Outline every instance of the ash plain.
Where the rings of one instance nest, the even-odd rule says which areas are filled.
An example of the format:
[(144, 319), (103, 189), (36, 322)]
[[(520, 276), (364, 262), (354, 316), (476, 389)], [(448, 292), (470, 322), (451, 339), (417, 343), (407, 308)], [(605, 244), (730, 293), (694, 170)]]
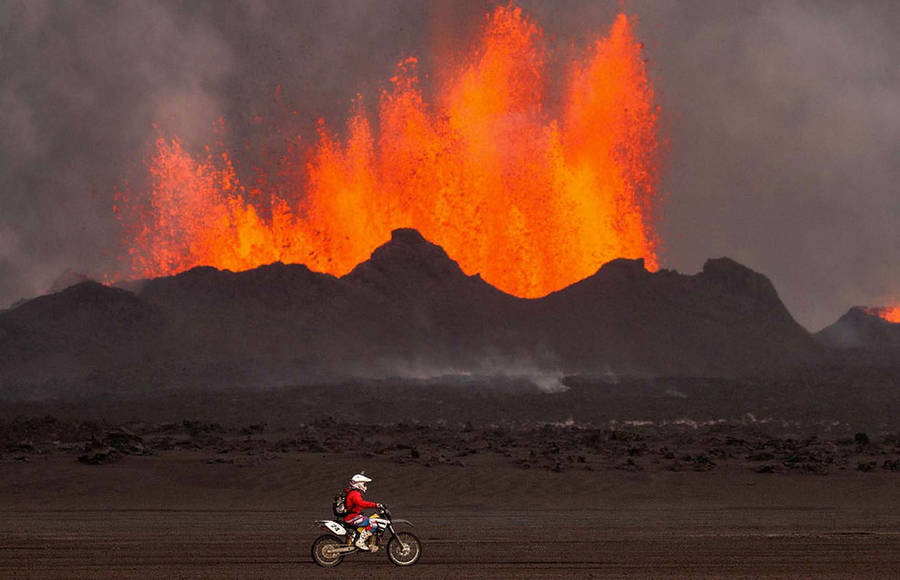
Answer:
[[(634, 378), (562, 377), (566, 390), (545, 393), (527, 381), (478, 382), (380, 380), (269, 389), (176, 389), (152, 394), (95, 393), (89, 398), (5, 402), (0, 413), (0, 507), (0, 576), (46, 578), (194, 578), (325, 577), (351, 573), (365, 577), (602, 577), (889, 578), (900, 568), (900, 427), (895, 416), (896, 370), (843, 368), (780, 379)], [(318, 534), (311, 521), (329, 516), (329, 500), (348, 475), (363, 468), (376, 479), (369, 494), (412, 522), (425, 545), (422, 562), (410, 570), (395, 569), (382, 555), (351, 556), (335, 571), (318, 569), (309, 559), (309, 544)]]

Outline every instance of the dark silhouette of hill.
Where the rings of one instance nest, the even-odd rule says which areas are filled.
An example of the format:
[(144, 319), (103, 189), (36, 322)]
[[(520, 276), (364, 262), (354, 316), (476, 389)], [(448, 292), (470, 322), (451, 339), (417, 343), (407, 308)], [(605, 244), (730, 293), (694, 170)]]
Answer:
[(809, 335), (790, 315), (767, 278), (727, 258), (707, 260), (701, 273), (690, 277), (665, 269), (652, 274), (644, 268), (643, 260), (615, 260), (603, 266), (595, 275), (540, 300), (544, 315), (543, 325), (551, 334), (551, 340), (576, 368), (589, 366), (591, 361), (604, 360), (613, 368), (641, 372), (700, 374), (724, 374), (759, 371), (768, 366), (790, 362), (816, 360), (818, 352)]
[(133, 294), (124, 290), (108, 287), (93, 281), (85, 281), (68, 287), (57, 293), (38, 297), (0, 315), (0, 377), (4, 384), (77, 381), (98, 369), (117, 368), (141, 363), (153, 347), (154, 340), (164, 323), (156, 310)]
[(726, 258), (708, 261), (700, 274), (690, 276), (667, 270), (649, 273), (641, 260), (614, 260), (587, 279), (540, 299), (522, 299), (505, 294), (475, 276), (467, 276), (445, 252), (413, 230), (396, 230), (390, 240), (343, 278), (314, 272), (302, 265), (273, 264), (238, 273), (204, 267), (130, 286), (135, 292), (85, 282), (26, 303), (0, 315), (0, 377), (5, 385), (57, 380), (61, 385), (87, 373), (94, 379), (120, 385), (195, 385), (321, 382), (335, 377), (445, 374), (460, 371), (503, 374), (517, 367), (552, 370), (569, 374), (613, 372), (636, 374), (748, 374), (816, 359), (821, 347), (791, 318), (768, 279)]
[(179, 275), (147, 281), (138, 296), (161, 311), (168, 322), (166, 342), (195, 362), (226, 359), (231, 362), (247, 359), (250, 366), (309, 371), (315, 376), (338, 374), (391, 374), (399, 364), (409, 367), (465, 367), (484, 356), (485, 349), (508, 346), (510, 341), (503, 336), (503, 321), (522, 313), (522, 300), (500, 292), (476, 276), (467, 277), (443, 250), (412, 230), (395, 230), (391, 241), (374, 251), (371, 258), (341, 278), (309, 271), (305, 266), (278, 263), (239, 273), (197, 267)]
[(815, 338), (822, 344), (836, 351), (842, 360), (856, 364), (872, 364), (900, 366), (900, 324), (890, 322), (868, 311), (863, 307), (858, 306), (852, 308), (834, 323), (815, 334)]

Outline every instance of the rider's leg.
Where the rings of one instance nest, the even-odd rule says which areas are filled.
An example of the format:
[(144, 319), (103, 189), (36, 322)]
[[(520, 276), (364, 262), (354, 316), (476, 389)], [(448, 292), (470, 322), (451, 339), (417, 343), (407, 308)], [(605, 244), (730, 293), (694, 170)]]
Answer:
[(349, 522), (361, 529), (358, 537), (355, 543), (356, 547), (362, 550), (369, 550), (366, 540), (371, 536), (371, 524), (369, 518), (360, 515)]
[(371, 534), (369, 538), (368, 545), (370, 552), (374, 552), (378, 551), (377, 540), (378, 538), (375, 532), (376, 531), (374, 526), (372, 526), (372, 531), (369, 533)]
[(344, 519), (346, 525), (352, 526), (356, 528), (366, 527), (370, 525), (369, 518), (360, 514), (355, 514)]

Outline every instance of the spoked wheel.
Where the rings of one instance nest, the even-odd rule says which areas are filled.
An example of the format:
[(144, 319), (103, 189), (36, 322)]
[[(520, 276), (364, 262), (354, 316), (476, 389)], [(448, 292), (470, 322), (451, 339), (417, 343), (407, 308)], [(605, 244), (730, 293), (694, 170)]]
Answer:
[(317, 565), (324, 567), (336, 567), (343, 561), (343, 555), (335, 550), (343, 545), (338, 539), (333, 536), (327, 535), (322, 535), (313, 542), (311, 549), (312, 558)]
[(422, 551), (421, 543), (415, 535), (409, 532), (403, 531), (395, 534), (389, 541), (387, 545), (387, 553), (388, 557), (392, 563), (398, 566), (410, 566), (415, 564), (420, 558)]

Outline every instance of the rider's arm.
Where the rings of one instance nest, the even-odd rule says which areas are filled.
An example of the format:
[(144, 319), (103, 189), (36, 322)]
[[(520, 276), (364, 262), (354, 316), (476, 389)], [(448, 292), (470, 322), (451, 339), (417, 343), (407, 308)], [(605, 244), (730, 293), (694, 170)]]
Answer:
[(359, 505), (363, 508), (375, 508), (379, 505), (375, 502), (370, 502), (360, 498), (358, 505)]
[(377, 507), (377, 503), (364, 500), (361, 495), (358, 491), (350, 492), (347, 497), (347, 501), (348, 507), (352, 507), (357, 506), (361, 508), (373, 508)]

